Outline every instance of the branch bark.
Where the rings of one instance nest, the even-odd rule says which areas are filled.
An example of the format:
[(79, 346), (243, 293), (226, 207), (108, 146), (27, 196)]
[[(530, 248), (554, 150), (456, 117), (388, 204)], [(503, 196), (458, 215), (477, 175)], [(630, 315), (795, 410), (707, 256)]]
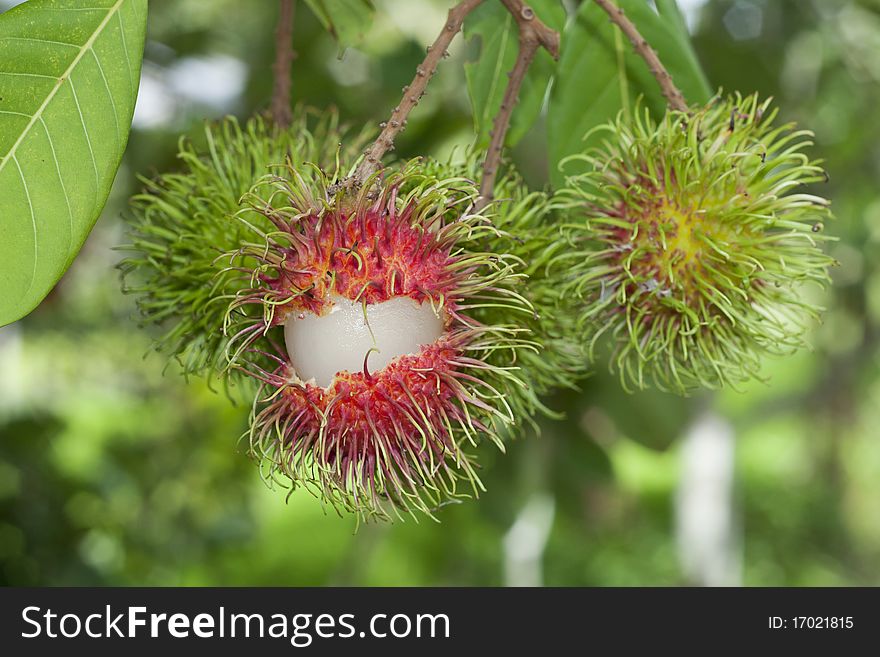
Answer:
[(556, 31), (550, 28), (537, 17), (532, 9), (521, 0), (501, 0), (517, 23), (519, 34), (519, 47), (516, 61), (509, 75), (509, 79), (499, 111), (493, 122), (492, 137), (483, 167), (483, 174), (480, 187), (480, 195), (475, 205), (475, 210), (480, 211), (494, 199), (494, 187), (501, 161), (505, 141), (513, 111), (526, 73), (540, 47), (544, 47), (554, 58), (558, 58), (560, 37)]
[(651, 73), (656, 79), (667, 102), (668, 106), (674, 110), (685, 112), (689, 110), (687, 103), (682, 93), (673, 82), (671, 76), (661, 62), (657, 54), (642, 36), (634, 24), (625, 14), (624, 10), (617, 5), (611, 0), (594, 0), (608, 14), (612, 22), (620, 28), (632, 44), (636, 52), (645, 60)]
[(381, 159), (389, 150), (393, 150), (395, 137), (406, 127), (407, 118), (424, 94), (426, 86), (433, 76), (440, 61), (448, 55), (447, 49), (457, 33), (461, 30), (464, 20), (483, 0), (463, 0), (449, 11), (447, 20), (441, 32), (430, 47), (424, 60), (417, 70), (416, 75), (410, 85), (404, 88), (404, 95), (399, 105), (395, 107), (388, 121), (382, 124), (382, 131), (365, 153), (363, 159), (352, 176), (352, 183), (357, 186), (362, 185), (364, 181), (381, 167)]
[(280, 0), (280, 9), (279, 18), (276, 30), (275, 59), (273, 66), (273, 91), (270, 108), (271, 115), (276, 124), (283, 128), (288, 128), (292, 121), (291, 96), (291, 66), (295, 56), (292, 46), (293, 25), (295, 9), (295, 0)]

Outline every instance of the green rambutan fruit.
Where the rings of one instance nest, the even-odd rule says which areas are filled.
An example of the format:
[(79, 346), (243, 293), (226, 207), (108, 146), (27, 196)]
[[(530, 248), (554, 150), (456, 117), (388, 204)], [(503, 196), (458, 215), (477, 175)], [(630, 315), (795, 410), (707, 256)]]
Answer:
[(132, 253), (121, 264), (125, 291), (135, 295), (142, 325), (154, 325), (165, 332), (156, 340), (157, 349), (178, 360), (185, 374), (207, 375), (225, 371), (225, 339), (222, 329), (226, 305), (238, 290), (239, 272), (228, 271), (219, 256), (238, 247), (251, 231), (243, 220), (259, 225), (265, 220), (257, 213), (239, 213), (241, 198), (272, 168), (288, 160), (297, 167), (309, 161), (334, 171), (341, 161), (353, 160), (365, 144), (368, 134), (353, 134), (338, 125), (337, 113), (298, 109), (291, 127), (281, 128), (257, 115), (240, 124), (234, 117), (204, 126), (204, 144), (197, 146), (191, 140), (181, 139), (179, 150), (180, 171), (163, 174), (153, 180), (144, 179), (145, 190), (132, 198), (131, 243), (121, 248)]
[(382, 517), (419, 510), (429, 514), (451, 499), (478, 493), (482, 488), (470, 448), (487, 439), (503, 449), (503, 439), (522, 425), (540, 406), (525, 356), (543, 349), (530, 325), (540, 313), (524, 294), (527, 284), (522, 259), (497, 247), (515, 242), (484, 213), (474, 212), (479, 189), (463, 175), (441, 176), (443, 168), (421, 158), (382, 172), (353, 194), (315, 168), (290, 167), (285, 175), (267, 179), (248, 199), (251, 212), (258, 212), (274, 224), (271, 231), (254, 230), (256, 242), (244, 242), (230, 257), (233, 267), (250, 274), (226, 314), (229, 362), (260, 380), (260, 389), (251, 418), (250, 446), (271, 480), (278, 475), (308, 489), (337, 508)]
[(697, 387), (716, 388), (756, 377), (764, 354), (785, 353), (802, 346), (806, 322), (820, 311), (802, 296), (800, 288), (806, 282), (825, 284), (832, 259), (820, 249), (822, 223), (830, 217), (829, 201), (804, 191), (803, 186), (828, 179), (818, 163), (801, 152), (811, 144), (809, 132), (772, 124), (777, 112), (754, 96), (717, 99), (692, 113), (669, 111), (659, 124), (638, 110), (632, 120), (622, 117), (602, 128), (607, 134), (600, 146), (575, 158), (588, 169), (585, 173), (571, 176), (557, 203), (569, 215), (562, 230), (568, 243), (556, 262), (571, 270), (565, 292), (581, 300), (580, 328), (591, 353), (601, 337), (611, 343), (612, 365), (627, 388), (654, 384), (661, 389), (685, 392)]
[[(520, 363), (531, 394), (528, 417), (539, 411), (547, 415), (556, 416), (555, 412), (545, 406), (539, 397), (559, 388), (574, 388), (589, 372), (589, 360), (579, 336), (577, 315), (581, 301), (564, 291), (570, 270), (556, 256), (565, 251), (566, 243), (560, 233), (559, 217), (547, 192), (529, 190), (515, 169), (507, 166), (496, 183), (493, 202), (483, 210), (499, 231), (493, 242), (493, 248), (500, 252), (513, 254), (521, 261), (523, 277), (516, 290), (527, 299), (535, 313), (522, 319), (541, 349), (524, 351), (520, 356)], [(426, 164), (442, 175), (478, 180), (482, 175), (480, 158), (472, 156), (455, 165), (432, 162)]]
[(569, 272), (555, 256), (563, 251), (565, 244), (560, 235), (557, 215), (552, 209), (546, 192), (529, 192), (511, 172), (499, 185), (491, 212), (493, 220), (503, 235), (496, 248), (516, 255), (523, 264), (524, 279), (518, 291), (527, 299), (535, 313), (523, 320), (534, 339), (542, 348), (523, 353), (520, 362), (530, 384), (533, 408), (553, 417), (561, 417), (541, 402), (539, 397), (560, 388), (575, 389), (579, 381), (589, 374), (590, 362), (582, 342), (578, 338), (577, 299), (566, 293), (565, 284)]

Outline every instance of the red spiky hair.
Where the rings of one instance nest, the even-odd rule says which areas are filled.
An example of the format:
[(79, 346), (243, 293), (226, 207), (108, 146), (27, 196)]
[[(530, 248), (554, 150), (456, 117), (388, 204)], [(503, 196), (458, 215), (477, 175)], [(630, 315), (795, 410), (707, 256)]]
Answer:
[[(389, 176), (378, 191), (353, 198), (329, 192), (320, 173), (310, 185), (293, 169), (290, 178), (272, 178), (273, 194), (267, 201), (251, 197), (251, 206), (270, 221), (276, 230), (261, 234), (265, 243), (244, 245), (234, 256), (249, 263), (250, 287), (241, 291), (230, 305), (227, 322), (230, 361), (260, 381), (249, 434), (252, 452), (269, 466), (269, 474), (282, 473), (296, 485), (301, 483), (337, 507), (387, 517), (389, 509), (432, 511), (446, 499), (458, 497), (457, 480), (467, 478), (475, 495), (481, 489), (472, 458), (461, 449), (486, 437), (501, 446), (499, 429), (516, 421), (517, 396), (524, 386), (515, 372), (516, 351), (531, 344), (519, 337), (524, 330), (513, 322), (481, 322), (482, 307), (503, 308), (514, 322), (519, 313), (533, 314), (526, 301), (511, 289), (519, 277), (516, 258), (478, 251), (477, 243), (498, 232), (483, 217), (469, 213), (477, 192), (467, 180), (439, 180), (418, 174), (414, 163), (399, 174)], [(444, 317), (444, 335), (417, 353), (401, 356), (379, 371), (338, 372), (327, 388), (300, 380), (273, 334), (292, 312), (323, 314), (331, 304), (331, 294), (369, 305), (400, 296), (429, 304)]]

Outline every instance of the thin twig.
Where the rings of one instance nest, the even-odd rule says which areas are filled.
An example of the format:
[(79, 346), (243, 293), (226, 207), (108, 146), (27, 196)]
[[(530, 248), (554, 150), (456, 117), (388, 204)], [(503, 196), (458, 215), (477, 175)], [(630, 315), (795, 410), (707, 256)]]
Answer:
[(501, 105), (493, 123), (492, 137), (483, 166), (483, 171), (480, 189), (480, 195), (476, 204), (475, 211), (479, 212), (493, 200), (495, 183), (500, 165), (506, 136), (514, 107), (517, 102), (519, 92), (526, 72), (540, 46), (535, 41), (521, 41), (515, 64), (511, 72)]
[(494, 119), (491, 140), (483, 167), (483, 175), (480, 187), (480, 196), (476, 204), (476, 211), (481, 210), (493, 200), (495, 183), (500, 165), (505, 141), (512, 115), (525, 75), (539, 48), (544, 47), (554, 58), (558, 58), (560, 38), (559, 33), (548, 27), (537, 17), (532, 9), (521, 0), (501, 0), (516, 21), (519, 32), (519, 49), (513, 69), (509, 72), (509, 79), (500, 108)]
[(441, 59), (448, 56), (447, 48), (457, 33), (461, 30), (464, 20), (483, 0), (463, 0), (449, 11), (447, 20), (441, 32), (430, 47), (411, 84), (404, 88), (404, 95), (399, 105), (395, 107), (389, 120), (383, 124), (381, 133), (365, 153), (364, 157), (352, 176), (352, 183), (357, 186), (361, 185), (366, 179), (380, 168), (382, 158), (386, 152), (393, 149), (396, 136), (406, 127), (407, 118), (424, 94), (426, 86), (434, 74)]
[(292, 45), (293, 26), (295, 6), (295, 0), (280, 0), (280, 9), (279, 18), (276, 30), (276, 49), (273, 70), (274, 83), (270, 111), (275, 123), (284, 128), (288, 127), (292, 121), (291, 98), (291, 65), (295, 57)]
[(611, 0), (594, 0), (608, 14), (612, 22), (620, 28), (632, 44), (636, 52), (645, 60), (651, 73), (657, 81), (669, 107), (676, 111), (687, 112), (689, 108), (681, 91), (677, 88), (668, 72), (659, 59), (656, 53), (625, 14), (623, 10)]

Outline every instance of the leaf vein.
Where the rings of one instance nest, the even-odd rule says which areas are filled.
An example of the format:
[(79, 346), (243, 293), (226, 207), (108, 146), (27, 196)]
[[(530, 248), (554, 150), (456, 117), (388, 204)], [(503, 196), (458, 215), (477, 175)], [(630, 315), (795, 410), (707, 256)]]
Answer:
[(108, 7), (33, 7), (30, 11), (43, 11), (60, 12), (67, 11), (71, 12), (86, 11), (106, 11)]
[(0, 75), (12, 76), (29, 77), (49, 79), (58, 81), (60, 78), (54, 76), (36, 73), (21, 72), (5, 71), (0, 71)]
[(99, 196), (100, 177), (97, 168), (97, 163), (88, 130), (84, 118), (75, 88), (72, 75), (69, 80), (74, 99), (86, 139), (87, 144), (92, 162), (95, 175), (95, 193), (96, 197), (95, 206), (99, 204)]
[(13, 160), (20, 176), (30, 212), (34, 240), (33, 257), (33, 265), (30, 282), (26, 291), (22, 294), (20, 298), (25, 298), (30, 292), (36, 278), (38, 254), (38, 233), (36, 220), (33, 206), (27, 183), (20, 164), (14, 156)]
[(116, 129), (117, 144), (121, 146), (121, 138), (119, 118), (118, 113), (111, 89), (110, 88), (99, 58), (93, 48), (89, 47), (97, 65), (106, 89), (113, 113)]
[(9, 40), (30, 42), (63, 46), (72, 47), (78, 49), (82, 48), (84, 44), (79, 44), (54, 40), (44, 39), (39, 39), (30, 37), (8, 36), (0, 36), (0, 41), (11, 41)]
[(59, 162), (49, 128), (44, 119), (40, 116), (40, 121), (44, 128), (49, 144), (64, 198), (67, 206), (69, 222), (69, 236), (67, 252), (69, 257), (73, 245), (74, 223), (72, 209), (69, 196), (65, 186)]
[(117, 12), (117, 16), (120, 27), (120, 32), (123, 49), (126, 58), (130, 89), (134, 94), (135, 83), (130, 59), (125, 36), (125, 29), (121, 12)]
[(8, 161), (13, 158), (18, 148), (55, 96), (65, 80), (69, 77), (84, 55), (85, 49), (91, 46), (110, 21), (113, 14), (117, 14), (124, 0), (119, 0), (110, 8), (107, 15), (98, 26), (68, 67), (41, 105), (31, 117), (31, 119), (9, 151), (0, 162), (0, 172), (4, 169)]

